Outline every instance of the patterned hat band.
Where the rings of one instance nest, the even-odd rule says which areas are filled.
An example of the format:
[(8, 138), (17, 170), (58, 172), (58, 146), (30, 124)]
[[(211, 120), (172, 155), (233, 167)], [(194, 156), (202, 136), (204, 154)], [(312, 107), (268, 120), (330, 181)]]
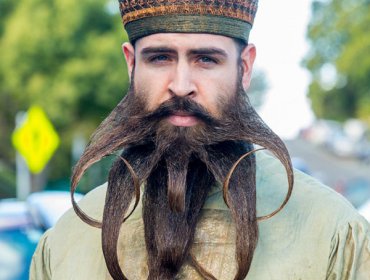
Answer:
[(227, 0), (132, 0), (119, 0), (122, 19), (131, 42), (135, 41), (142, 37), (157, 33), (206, 33), (222, 35), (242, 40), (247, 42), (249, 35), (257, 9), (257, 0), (237, 0), (235, 1)]

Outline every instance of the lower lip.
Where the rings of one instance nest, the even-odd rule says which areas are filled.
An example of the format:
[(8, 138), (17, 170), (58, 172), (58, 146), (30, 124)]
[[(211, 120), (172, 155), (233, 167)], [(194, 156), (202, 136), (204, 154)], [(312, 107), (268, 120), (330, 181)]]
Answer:
[(197, 118), (193, 116), (185, 116), (173, 115), (169, 117), (168, 120), (171, 124), (175, 126), (188, 127), (194, 126), (199, 123), (198, 122)]

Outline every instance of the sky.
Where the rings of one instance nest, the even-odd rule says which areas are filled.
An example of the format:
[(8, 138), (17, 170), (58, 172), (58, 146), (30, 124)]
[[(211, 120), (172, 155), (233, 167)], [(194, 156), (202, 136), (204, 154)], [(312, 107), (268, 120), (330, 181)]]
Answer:
[(268, 88), (266, 95), (264, 104), (259, 111), (260, 115), (271, 128), (280, 136), (285, 139), (289, 139), (295, 137), (300, 129), (308, 126), (313, 121), (314, 117), (310, 107), (310, 102), (306, 96), (310, 77), (309, 73), (300, 65), (303, 58), (307, 53), (309, 47), (306, 37), (306, 31), (310, 16), (310, 12), (311, 0), (287, 0), (283, 1), (269, 0), (260, 0), (257, 13), (250, 37), (250, 43), (256, 44), (257, 52), (255, 67), (263, 70), (267, 76)]

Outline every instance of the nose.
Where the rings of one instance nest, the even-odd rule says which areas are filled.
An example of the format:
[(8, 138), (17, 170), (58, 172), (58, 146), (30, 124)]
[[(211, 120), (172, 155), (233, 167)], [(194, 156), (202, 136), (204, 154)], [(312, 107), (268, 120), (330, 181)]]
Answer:
[(181, 97), (194, 97), (195, 93), (196, 93), (196, 89), (192, 76), (192, 72), (190, 66), (185, 62), (179, 62), (176, 67), (176, 68), (173, 73), (172, 78), (169, 84), (168, 88), (171, 94), (171, 95), (175, 95)]

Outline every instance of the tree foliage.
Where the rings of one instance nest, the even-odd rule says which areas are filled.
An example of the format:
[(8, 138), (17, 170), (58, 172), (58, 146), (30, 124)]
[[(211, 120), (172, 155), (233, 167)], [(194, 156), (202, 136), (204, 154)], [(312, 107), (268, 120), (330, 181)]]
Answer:
[(71, 142), (76, 132), (88, 137), (97, 124), (107, 115), (114, 105), (122, 98), (128, 83), (125, 65), (120, 46), (126, 38), (118, 12), (118, 5), (115, 1), (116, 10), (110, 9), (111, 1), (101, 0), (87, 0), (83, 1), (67, 0), (22, 0), (18, 1), (0, 0), (0, 62), (0, 123), (1, 127), (0, 142), (1, 160), (11, 166), (14, 161), (14, 153), (10, 143), (10, 135), (14, 128), (14, 118), (17, 111), (25, 111), (33, 104), (37, 104), (44, 109), (59, 133), (62, 143), (51, 163), (50, 168), (52, 178), (68, 177), (70, 173), (71, 155)]
[(348, 118), (359, 118), (370, 123), (370, 8), (370, 0), (314, 0), (312, 6), (312, 17), (308, 29), (308, 37), (311, 43), (311, 49), (304, 62), (305, 66), (312, 74), (312, 79), (309, 89), (309, 95), (311, 99), (314, 111), (318, 117), (340, 120), (344, 120)]

